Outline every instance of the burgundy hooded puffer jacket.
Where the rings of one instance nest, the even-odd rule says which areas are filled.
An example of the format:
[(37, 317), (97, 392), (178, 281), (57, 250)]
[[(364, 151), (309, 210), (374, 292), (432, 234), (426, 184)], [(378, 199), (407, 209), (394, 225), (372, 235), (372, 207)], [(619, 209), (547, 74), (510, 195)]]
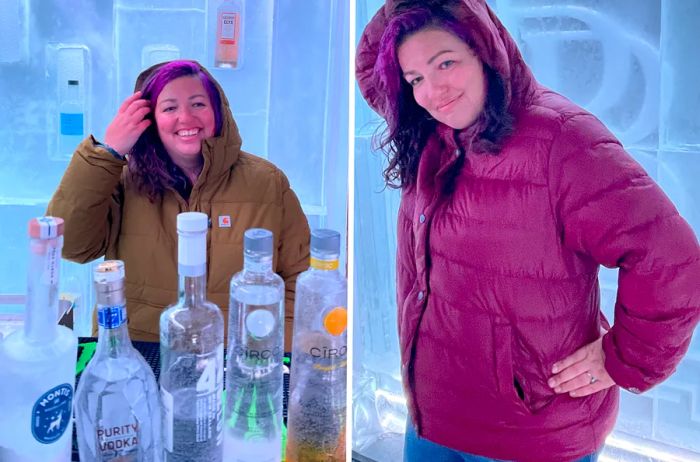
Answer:
[[(441, 124), (421, 152), (416, 182), (403, 190), (398, 220), (397, 280), (398, 318), (403, 378), (410, 415), (420, 436), (458, 450), (499, 459), (532, 462), (572, 461), (600, 449), (615, 422), (618, 404), (617, 386), (581, 399), (554, 393), (547, 384), (553, 364), (597, 339), (606, 323), (601, 314), (598, 275), (599, 265), (620, 268), (614, 324), (603, 340), (606, 370), (618, 385), (638, 394), (669, 377), (686, 351), (700, 315), (700, 248), (696, 236), (661, 190), (594, 116), (536, 82), (506, 30), (482, 0), (466, 0), (455, 7), (453, 15), (471, 26), (475, 52), (504, 79), (516, 128), (497, 155), (472, 152), (473, 130), (455, 131)], [(379, 43), (396, 1), (389, 0), (367, 25), (357, 49), (356, 71), (361, 92), (376, 111), (383, 115), (384, 97), (376, 65)], [(466, 157), (451, 195), (441, 194), (446, 172), (462, 154)]]

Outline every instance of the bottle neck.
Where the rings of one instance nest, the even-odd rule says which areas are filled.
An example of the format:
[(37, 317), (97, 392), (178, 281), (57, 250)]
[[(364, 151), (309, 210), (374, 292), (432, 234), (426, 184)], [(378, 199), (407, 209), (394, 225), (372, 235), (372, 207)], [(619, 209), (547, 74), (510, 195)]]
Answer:
[(80, 102), (80, 91), (79, 82), (72, 83), (68, 82), (66, 88), (66, 101), (75, 102)]
[(194, 307), (202, 304), (206, 299), (206, 273), (196, 276), (179, 274), (179, 297), (181, 302), (186, 306)]
[(244, 269), (246, 272), (257, 273), (265, 273), (272, 272), (273, 264), (273, 258), (271, 254), (263, 254), (254, 252), (244, 251)]
[(56, 336), (58, 316), (60, 259), (63, 237), (60, 236), (54, 239), (30, 239), (30, 259), (28, 277), (28, 288), (26, 306), (24, 330), (26, 338), (31, 341), (49, 342)]
[(126, 354), (133, 349), (128, 332), (126, 304), (124, 293), (124, 279), (106, 284), (98, 284), (96, 288), (97, 296), (97, 316), (99, 329), (96, 355), (115, 358)]
[(320, 271), (337, 271), (339, 267), (339, 255), (335, 253), (312, 252), (310, 262), (310, 269)]
[[(98, 342), (96, 352), (96, 356), (105, 356), (113, 358), (123, 356), (134, 347), (131, 343), (126, 320), (125, 314), (124, 319), (122, 323), (116, 326), (109, 327), (99, 324)], [(125, 313), (125, 307), (105, 306), (97, 305), (98, 317), (100, 312), (104, 313), (103, 317), (113, 317), (115, 312), (122, 309)]]

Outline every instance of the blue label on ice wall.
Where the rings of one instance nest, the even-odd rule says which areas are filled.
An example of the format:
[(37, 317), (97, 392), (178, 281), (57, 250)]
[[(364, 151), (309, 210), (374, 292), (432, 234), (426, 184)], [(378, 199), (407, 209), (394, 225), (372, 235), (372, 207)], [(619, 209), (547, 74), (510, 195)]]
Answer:
[(66, 383), (55, 387), (43, 394), (36, 402), (32, 410), (32, 434), (39, 443), (49, 444), (56, 442), (64, 433), (71, 421), (71, 417), (73, 390), (72, 385)]
[(83, 113), (60, 113), (60, 133), (63, 135), (74, 135), (83, 136)]

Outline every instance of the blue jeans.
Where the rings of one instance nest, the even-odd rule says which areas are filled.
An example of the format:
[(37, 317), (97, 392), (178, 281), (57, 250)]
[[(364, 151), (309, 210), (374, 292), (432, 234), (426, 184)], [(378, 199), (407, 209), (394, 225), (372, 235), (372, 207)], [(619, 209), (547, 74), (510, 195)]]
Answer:
[[(455, 450), (449, 448), (418, 437), (413, 426), (409, 422), (406, 429), (403, 462), (423, 462), (427, 461), (434, 462), (504, 462), (498, 460), (476, 455), (473, 455)], [(598, 462), (599, 451), (579, 459), (577, 462)]]

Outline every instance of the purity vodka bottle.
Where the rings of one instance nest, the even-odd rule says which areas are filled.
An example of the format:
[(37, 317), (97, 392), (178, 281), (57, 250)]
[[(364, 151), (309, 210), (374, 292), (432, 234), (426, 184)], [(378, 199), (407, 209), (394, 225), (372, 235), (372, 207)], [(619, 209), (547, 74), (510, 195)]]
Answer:
[(346, 460), (345, 447), (347, 344), (347, 315), (346, 302), (347, 292), (346, 281), (338, 270), (340, 234), (331, 230), (318, 229), (311, 232), (311, 267), (297, 278), (295, 306), (289, 405), (288, 410), (288, 434), (286, 455), (288, 462), (338, 462)]
[(13, 333), (0, 343), (0, 460), (13, 462), (36, 461), (48, 462), (71, 461), (72, 407), (77, 351), (77, 339), (71, 330), (58, 324), (59, 274), (64, 224), (61, 218), (43, 217), (32, 219), (29, 223), (29, 243), (30, 251), (27, 298), (24, 328)]
[(133, 347), (128, 332), (124, 290), (125, 276), (123, 261), (106, 261), (99, 264), (94, 271), (94, 284), (97, 300), (97, 316), (99, 328), (99, 336), (95, 355), (81, 375), (75, 398), (78, 444), (81, 460), (100, 462), (129, 460), (143, 462), (156, 462), (162, 460), (160, 404), (157, 385), (152, 370), (138, 351)]
[(223, 457), (222, 406), (224, 355), (223, 351), (224, 325), (221, 310), (214, 304), (206, 300), (206, 262), (208, 218), (204, 213), (188, 212), (177, 215), (178, 247), (179, 301), (162, 313), (160, 320), (161, 368), (160, 383), (162, 406), (164, 461), (169, 462), (221, 462)]
[(226, 382), (225, 447), (228, 462), (276, 462), (281, 460), (282, 413), (283, 397), (284, 299), (285, 289), (284, 280), (272, 271), (273, 253), (273, 236), (270, 231), (262, 229), (248, 229), (244, 235), (244, 269), (232, 277), (230, 292), (229, 334)]

